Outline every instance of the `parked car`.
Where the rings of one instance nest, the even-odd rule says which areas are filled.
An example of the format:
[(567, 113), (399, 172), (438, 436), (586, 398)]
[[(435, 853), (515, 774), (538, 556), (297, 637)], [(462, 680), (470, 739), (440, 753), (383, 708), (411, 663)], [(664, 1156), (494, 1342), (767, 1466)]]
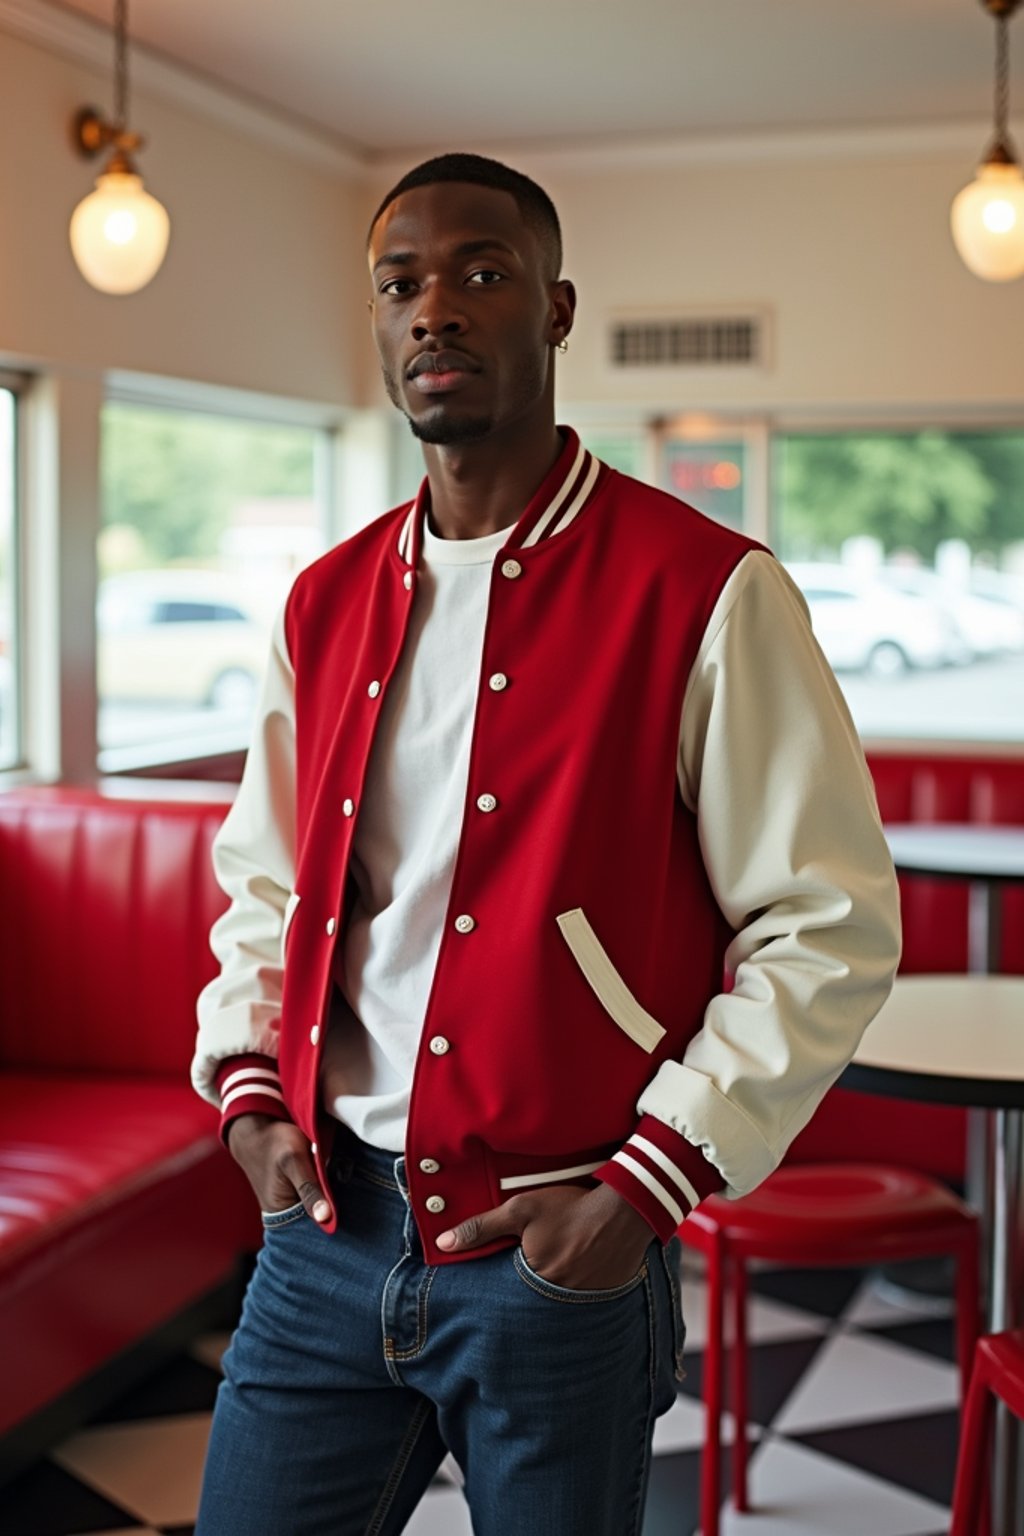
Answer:
[(253, 705), (265, 662), (270, 615), (239, 590), (239, 582), (215, 572), (173, 569), (126, 573), (107, 578), (100, 583), (97, 612), (99, 697), (105, 702), (173, 702), (234, 710)]
[(939, 667), (955, 659), (961, 642), (947, 614), (928, 599), (894, 590), (875, 577), (838, 564), (822, 562), (793, 562), (786, 567), (808, 602), (813, 629), (829, 662), (835, 670), (859, 670), (880, 677), (897, 676), (910, 667)]
[(928, 599), (946, 612), (959, 641), (960, 654), (951, 659), (966, 661), (1024, 650), (1024, 611), (1007, 602), (1001, 602), (961, 588), (930, 570), (915, 567), (887, 566), (878, 570), (879, 579), (896, 590)]

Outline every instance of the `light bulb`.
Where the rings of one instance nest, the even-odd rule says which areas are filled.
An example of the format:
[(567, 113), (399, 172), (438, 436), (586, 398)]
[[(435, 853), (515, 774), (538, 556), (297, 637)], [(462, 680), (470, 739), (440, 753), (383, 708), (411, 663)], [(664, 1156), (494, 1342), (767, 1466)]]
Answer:
[(170, 222), (164, 205), (145, 191), (139, 174), (110, 169), (97, 178), (96, 189), (78, 204), (72, 216), (69, 234), (74, 259), (87, 282), (104, 293), (125, 294), (140, 290), (155, 276), (163, 261), (169, 240)]
[(954, 242), (963, 261), (971, 272), (987, 281), (1009, 281), (1024, 274), (1024, 178), (1018, 165), (992, 161), (979, 166), (975, 179), (957, 194), (951, 207), (951, 223)]

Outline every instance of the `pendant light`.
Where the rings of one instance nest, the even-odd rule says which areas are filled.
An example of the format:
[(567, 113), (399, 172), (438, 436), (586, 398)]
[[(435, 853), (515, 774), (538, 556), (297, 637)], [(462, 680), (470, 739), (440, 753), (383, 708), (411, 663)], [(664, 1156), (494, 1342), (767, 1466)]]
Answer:
[(1024, 184), (1019, 157), (1008, 130), (1009, 82), (1009, 21), (1021, 0), (981, 0), (982, 5), (996, 20), (996, 49), (994, 135), (974, 180), (957, 194), (950, 209), (953, 240), (962, 259), (972, 273), (988, 281), (1009, 281), (1024, 274)]
[(127, 130), (128, 71), (127, 66), (126, 15), (127, 0), (115, 0), (115, 115), (113, 123), (106, 122), (95, 108), (82, 107), (73, 122), (73, 141), (81, 154), (90, 159), (111, 145), (113, 152), (95, 183), (96, 189), (77, 205), (71, 219), (69, 235), (73, 256), (83, 276), (93, 287), (108, 294), (129, 294), (146, 286), (159, 270), (167, 249), (170, 227), (167, 211), (158, 200), (146, 192), (131, 155), (145, 143), (141, 137)]

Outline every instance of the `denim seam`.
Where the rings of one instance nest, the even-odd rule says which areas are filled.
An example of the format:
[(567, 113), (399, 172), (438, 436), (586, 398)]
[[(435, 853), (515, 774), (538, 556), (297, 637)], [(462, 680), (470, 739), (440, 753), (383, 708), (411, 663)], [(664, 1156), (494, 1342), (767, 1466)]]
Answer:
[(654, 1418), (656, 1335), (653, 1296), (649, 1276), (645, 1275), (644, 1283), (648, 1326), (648, 1397), (639, 1473), (634, 1499), (634, 1511), (629, 1530), (629, 1536), (641, 1536), (645, 1510), (645, 1485), (649, 1474)]
[(536, 1283), (524, 1257), (517, 1248), (512, 1262), (521, 1280), (536, 1293), (547, 1299), (572, 1305), (598, 1305), (606, 1301), (616, 1300), (629, 1293), (646, 1279), (648, 1272), (648, 1264), (646, 1259), (637, 1275), (624, 1286), (607, 1291), (582, 1291), (576, 1296), (567, 1288), (546, 1289), (553, 1282), (544, 1282), (543, 1277), (537, 1277), (541, 1284)]
[(363, 1165), (356, 1164), (355, 1172), (358, 1177), (376, 1186), (397, 1194), (401, 1192), (400, 1188), (393, 1179), (388, 1179)]
[(393, 1279), (403, 1265), (412, 1255), (411, 1232), (412, 1212), (407, 1198), (403, 1228), (404, 1252), (387, 1276), (382, 1289), (380, 1310), (382, 1333), (382, 1344), (385, 1363), (389, 1376), (399, 1386), (405, 1386), (399, 1371), (394, 1366), (399, 1353), (392, 1349), (390, 1354), (387, 1347), (389, 1337), (386, 1310), (389, 1288)]
[(404, 1474), (423, 1429), (431, 1413), (433, 1406), (428, 1400), (423, 1400), (416, 1408), (394, 1462), (389, 1472), (376, 1507), (371, 1516), (364, 1536), (379, 1536), (383, 1522), (390, 1510)]
[(678, 1381), (686, 1380), (687, 1373), (683, 1365), (686, 1329), (682, 1313), (681, 1282), (677, 1267), (671, 1263), (668, 1256), (668, 1244), (661, 1247), (661, 1257), (669, 1287), (671, 1312), (671, 1323), (675, 1376)]
[(424, 1283), (421, 1287), (418, 1302), (417, 1337), (415, 1345), (407, 1349), (394, 1352), (392, 1358), (396, 1360), (408, 1360), (420, 1354), (426, 1342), (427, 1328), (427, 1304), (430, 1291), (437, 1273), (437, 1266), (430, 1266)]

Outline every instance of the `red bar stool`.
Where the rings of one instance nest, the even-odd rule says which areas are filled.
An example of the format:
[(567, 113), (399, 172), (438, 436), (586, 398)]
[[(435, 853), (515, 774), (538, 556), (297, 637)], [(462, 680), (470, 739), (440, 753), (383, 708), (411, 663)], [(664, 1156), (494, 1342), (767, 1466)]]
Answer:
[(992, 1427), (995, 1399), (1001, 1399), (1018, 1420), (1024, 1420), (1024, 1329), (981, 1337), (977, 1343), (962, 1425), (954, 1494), (951, 1536), (979, 1536), (990, 1529), (989, 1466)]
[(949, 1188), (924, 1174), (888, 1165), (858, 1164), (801, 1164), (778, 1169), (750, 1194), (737, 1201), (710, 1195), (691, 1212), (680, 1231), (683, 1241), (706, 1255), (709, 1318), (702, 1379), (707, 1424), (701, 1476), (701, 1536), (718, 1536), (721, 1495), (721, 1439), (724, 1297), (727, 1282), (732, 1284), (735, 1340), (732, 1355), (732, 1407), (735, 1419), (733, 1491), (736, 1510), (747, 1513), (747, 1341), (746, 1334), (747, 1262), (756, 1258), (796, 1266), (857, 1265), (948, 1253), (956, 1258), (957, 1357), (961, 1375), (961, 1401), (965, 1402), (974, 1345), (979, 1329), (978, 1227), (975, 1215)]

